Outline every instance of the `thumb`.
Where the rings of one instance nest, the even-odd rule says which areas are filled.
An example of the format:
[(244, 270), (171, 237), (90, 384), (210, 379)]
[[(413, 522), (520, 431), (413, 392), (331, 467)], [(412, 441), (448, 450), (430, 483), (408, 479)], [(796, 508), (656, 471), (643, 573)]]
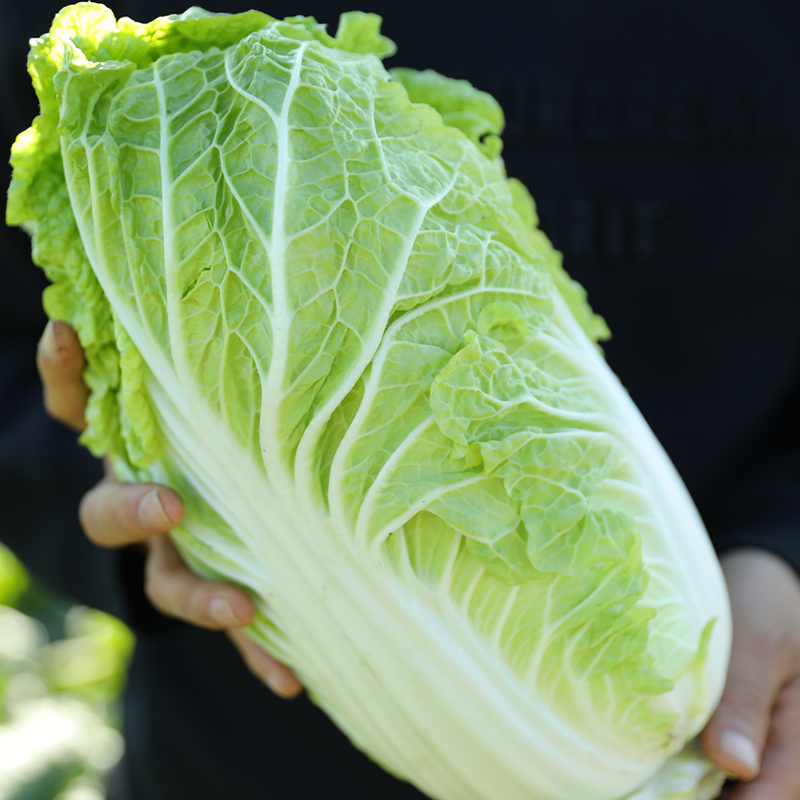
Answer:
[(724, 770), (746, 781), (753, 778), (759, 773), (761, 757), (769, 729), (772, 708), (780, 686), (779, 676), (766, 648), (757, 646), (752, 642), (736, 641), (735, 634), (729, 671), (724, 692), (719, 705), (702, 734), (702, 740), (705, 751), (714, 762)]

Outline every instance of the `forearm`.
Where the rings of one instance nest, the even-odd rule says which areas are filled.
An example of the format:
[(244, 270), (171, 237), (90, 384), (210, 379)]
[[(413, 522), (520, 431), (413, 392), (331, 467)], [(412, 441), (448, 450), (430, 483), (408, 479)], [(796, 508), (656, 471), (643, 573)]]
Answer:
[(720, 501), (718, 510), (708, 520), (711, 537), (717, 551), (721, 553), (742, 547), (756, 547), (773, 552), (793, 567), (800, 576), (800, 446), (787, 446), (784, 451), (764, 460), (731, 486)]

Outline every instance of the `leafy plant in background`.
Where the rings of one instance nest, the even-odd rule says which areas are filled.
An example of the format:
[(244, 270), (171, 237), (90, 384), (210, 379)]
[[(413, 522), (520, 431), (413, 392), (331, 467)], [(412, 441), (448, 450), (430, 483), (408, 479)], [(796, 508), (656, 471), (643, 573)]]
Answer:
[(200, 573), (237, 582), (255, 595), (260, 613), (249, 634), (295, 669), (317, 703), (373, 758), (442, 800), (600, 800), (714, 796), (721, 776), (684, 744), (701, 728), (722, 690), (731, 628), (723, 579), (698, 515), (665, 455), (594, 344), (606, 331), (541, 231), (528, 190), (505, 175), (501, 153), (502, 110), (489, 95), (435, 73), (385, 69), (379, 59), (395, 51), (372, 14), (345, 14), (334, 38), (310, 17), (277, 21), (264, 14), (214, 15), (197, 9), (142, 25), (88, 3), (66, 8), (32, 48), (30, 66), (42, 113), (15, 143), (7, 219), (33, 233), (33, 257), (54, 282), (44, 295), (47, 312), (74, 325), (86, 350), (91, 398), (84, 441), (97, 455), (109, 453), (122, 478), (167, 482), (186, 499), (186, 521), (174, 534), (183, 554)]
[(98, 611), (75, 606), (32, 583), (21, 565), (7, 549), (0, 547), (0, 754), (0, 800), (102, 800), (104, 775), (118, 760), (122, 751), (117, 700), (122, 687), (127, 662), (132, 646), (132, 635), (120, 621)]

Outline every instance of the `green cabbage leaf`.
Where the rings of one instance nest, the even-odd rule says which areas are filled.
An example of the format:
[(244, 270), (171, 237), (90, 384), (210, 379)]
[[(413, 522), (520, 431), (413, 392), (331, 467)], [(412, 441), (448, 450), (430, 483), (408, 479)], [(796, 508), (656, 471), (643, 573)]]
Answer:
[(256, 11), (230, 16), (196, 10), (142, 24), (116, 17), (103, 6), (85, 2), (62, 10), (48, 34), (32, 41), (29, 67), (42, 112), (14, 144), (7, 221), (31, 232), (34, 260), (52, 281), (43, 298), (48, 314), (74, 325), (87, 354), (86, 380), (92, 391), (83, 441), (96, 455), (109, 455), (123, 479), (167, 482), (186, 499), (186, 520), (173, 534), (185, 558), (202, 575), (229, 580), (251, 592), (260, 610), (249, 635), (296, 670), (312, 696), (357, 745), (385, 767), (439, 800), (587, 800), (711, 798), (720, 779), (700, 754), (682, 748), (702, 727), (722, 692), (731, 624), (721, 572), (696, 510), (666, 456), (597, 348), (609, 333), (537, 224), (535, 207), (524, 185), (507, 177), (501, 157), (502, 111), (494, 99), (464, 82), (402, 68), (387, 72), (380, 59), (395, 52), (374, 14), (344, 14), (335, 37), (309, 17), (278, 20)]

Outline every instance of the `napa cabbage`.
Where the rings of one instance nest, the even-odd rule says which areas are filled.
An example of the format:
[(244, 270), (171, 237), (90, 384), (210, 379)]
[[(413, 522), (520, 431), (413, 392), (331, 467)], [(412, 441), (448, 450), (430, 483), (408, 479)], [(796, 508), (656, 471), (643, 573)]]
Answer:
[(277, 20), (258, 12), (220, 16), (197, 9), (142, 25), (89, 2), (63, 9), (48, 34), (32, 41), (29, 67), (42, 112), (14, 144), (7, 221), (32, 233), (33, 257), (52, 281), (43, 298), (48, 314), (74, 325), (87, 355), (86, 380), (92, 391), (83, 442), (127, 479), (168, 483), (186, 499), (186, 520), (173, 534), (187, 561), (201, 574), (234, 582), (253, 594), (260, 610), (249, 635), (295, 670), (315, 700), (369, 756), (439, 800), (651, 800), (712, 797), (720, 780), (703, 756), (683, 746), (700, 730), (721, 694), (731, 627), (723, 579), (698, 515), (675, 470), (595, 345), (608, 332), (540, 229), (526, 187), (506, 176), (501, 156), (502, 110), (490, 95), (432, 72), (386, 71), (380, 59), (395, 51), (374, 14), (344, 14), (335, 37), (309, 17)]

